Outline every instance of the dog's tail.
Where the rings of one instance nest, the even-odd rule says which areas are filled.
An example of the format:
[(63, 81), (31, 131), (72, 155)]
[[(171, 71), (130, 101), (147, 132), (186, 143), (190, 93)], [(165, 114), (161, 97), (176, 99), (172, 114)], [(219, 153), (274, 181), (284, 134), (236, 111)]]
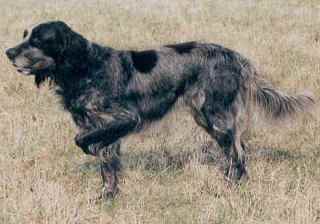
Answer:
[(274, 119), (282, 119), (296, 114), (302, 112), (308, 111), (315, 103), (314, 96), (310, 93), (305, 93), (294, 95), (289, 95), (281, 91), (274, 88), (271, 84), (264, 80), (260, 78), (255, 74), (251, 84), (251, 95), (253, 100), (255, 104), (263, 108), (267, 115), (269, 115)]

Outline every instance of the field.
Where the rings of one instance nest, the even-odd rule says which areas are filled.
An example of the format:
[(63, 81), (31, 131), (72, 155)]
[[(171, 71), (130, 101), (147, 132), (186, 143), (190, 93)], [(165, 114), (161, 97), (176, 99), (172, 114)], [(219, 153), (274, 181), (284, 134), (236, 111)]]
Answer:
[(121, 193), (112, 204), (95, 199), (100, 191), (101, 182), (96, 159), (83, 154), (74, 144), (73, 138), (77, 131), (69, 115), (61, 106), (52, 88), (46, 85), (39, 89), (34, 86), (32, 78), (19, 76), (4, 55), (4, 50), (22, 40), (22, 33), (24, 29), (40, 22), (59, 19), (64, 21), (90, 40), (119, 49), (147, 49), (166, 44), (194, 40), (217, 43), (236, 50), (252, 60), (265, 77), (278, 87), (290, 93), (297, 93), (306, 89), (313, 92), (318, 101), (320, 90), (320, 0), (214, 0), (177, 0), (173, 1), (141, 0), (89, 0), (72, 0), (68, 1), (56, 0), (39, 1), (35, 0), (20, 0), (10, 1), (0, 0), (1, 23), (0, 28), (0, 186), (0, 224), (29, 223), (113, 223), (117, 224), (128, 223), (208, 223), (219, 224), (226, 223), (307, 224), (320, 223), (320, 107), (316, 106), (310, 113), (282, 123), (265, 121), (262, 117), (254, 117), (247, 141), (250, 149), (248, 165), (250, 180), (238, 186), (227, 184), (213, 159), (201, 152), (212, 143), (211, 139), (195, 124), (187, 111), (178, 108), (163, 120), (153, 125), (143, 132), (126, 138), (122, 149), (123, 157), (123, 170), (120, 183)]

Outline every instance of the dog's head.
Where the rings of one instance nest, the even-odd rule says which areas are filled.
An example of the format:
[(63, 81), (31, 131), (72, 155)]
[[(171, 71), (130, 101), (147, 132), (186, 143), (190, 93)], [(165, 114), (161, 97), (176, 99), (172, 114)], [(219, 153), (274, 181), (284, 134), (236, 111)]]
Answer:
[(71, 30), (71, 28), (61, 21), (55, 21), (53, 22), (43, 23), (30, 30), (25, 30), (23, 33), (23, 42), (14, 47), (5, 51), (7, 56), (20, 73), (27, 75), (35, 75), (35, 81), (38, 86), (55, 72), (58, 64), (62, 64), (66, 55), (74, 54), (80, 46), (70, 46), (75, 43), (79, 45), (81, 43), (77, 39), (77, 34)]

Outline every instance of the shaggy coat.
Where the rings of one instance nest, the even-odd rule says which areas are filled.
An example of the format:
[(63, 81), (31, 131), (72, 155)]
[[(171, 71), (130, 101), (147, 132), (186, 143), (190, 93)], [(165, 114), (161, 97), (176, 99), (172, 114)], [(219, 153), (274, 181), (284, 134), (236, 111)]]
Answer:
[(64, 107), (69, 111), (80, 130), (79, 134), (75, 137), (75, 142), (85, 153), (99, 157), (101, 161), (101, 172), (104, 184), (104, 197), (114, 196), (117, 191), (117, 173), (119, 169), (120, 139), (130, 133), (141, 130), (144, 124), (160, 119), (167, 114), (180, 97), (186, 106), (190, 107), (195, 121), (200, 126), (216, 140), (223, 150), (229, 163), (226, 173), (227, 177), (237, 179), (246, 174), (245, 159), (245, 151), (241, 136), (247, 126), (250, 104), (256, 104), (260, 106), (274, 118), (281, 118), (303, 110), (314, 103), (313, 99), (307, 95), (290, 96), (276, 90), (260, 78), (254, 66), (245, 58), (238, 53), (219, 45), (193, 42), (164, 46), (156, 50), (138, 51), (129, 51), (117, 50), (90, 42), (74, 31), (63, 22), (55, 21), (38, 25), (30, 31), (24, 31), (24, 41), (15, 47), (7, 50), (6, 54), (18, 71), (28, 75), (34, 75), (37, 87), (48, 78), (57, 84), (57, 94), (61, 96)]

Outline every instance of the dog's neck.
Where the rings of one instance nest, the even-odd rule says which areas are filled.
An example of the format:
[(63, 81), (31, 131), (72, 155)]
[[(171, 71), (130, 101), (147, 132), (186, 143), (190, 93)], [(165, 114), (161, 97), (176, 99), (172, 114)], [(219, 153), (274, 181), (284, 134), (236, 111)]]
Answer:
[(58, 67), (54, 74), (57, 85), (68, 88), (71, 85), (76, 84), (76, 82), (88, 76), (90, 72), (90, 68), (94, 62), (95, 57), (92, 57), (93, 53), (93, 44), (79, 35), (77, 38), (77, 42), (63, 51), (62, 56), (57, 59), (57, 63)]
[(64, 91), (71, 91), (75, 88), (78, 88), (80, 83), (85, 79), (89, 79), (95, 71), (94, 70), (102, 66), (111, 55), (114, 50), (108, 47), (102, 47), (95, 43), (89, 41), (79, 35), (78, 40), (78, 45), (77, 49), (67, 50), (64, 56), (59, 59), (58, 65), (61, 64), (53, 74), (55, 83)]

